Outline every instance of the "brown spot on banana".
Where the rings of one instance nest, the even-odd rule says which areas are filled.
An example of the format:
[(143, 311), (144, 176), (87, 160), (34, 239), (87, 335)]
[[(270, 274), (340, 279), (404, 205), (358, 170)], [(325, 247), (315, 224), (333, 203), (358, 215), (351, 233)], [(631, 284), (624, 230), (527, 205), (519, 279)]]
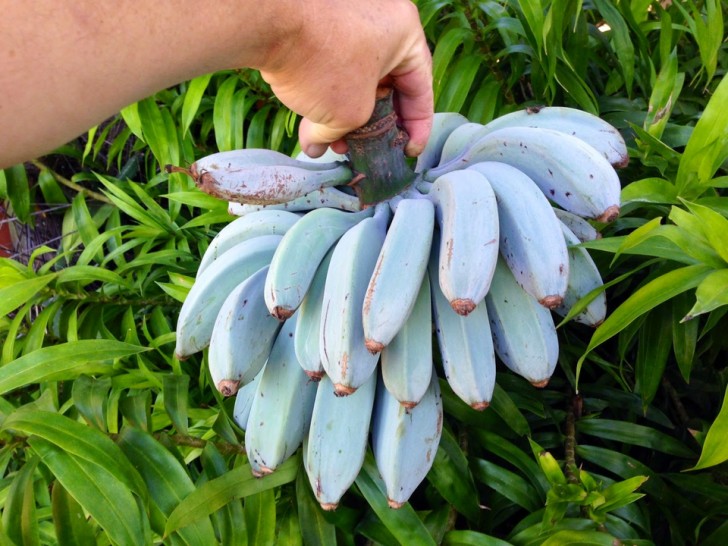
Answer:
[(224, 379), (219, 382), (216, 386), (218, 390), (223, 396), (228, 397), (236, 394), (238, 390), (240, 385), (240, 381), (228, 379)]

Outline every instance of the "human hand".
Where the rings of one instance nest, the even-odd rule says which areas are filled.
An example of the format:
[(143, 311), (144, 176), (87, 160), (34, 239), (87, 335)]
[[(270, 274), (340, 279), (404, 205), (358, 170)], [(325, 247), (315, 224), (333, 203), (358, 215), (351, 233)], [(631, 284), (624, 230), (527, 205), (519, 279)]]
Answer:
[(303, 150), (311, 157), (321, 156), (329, 145), (338, 153), (346, 153), (347, 147), (343, 136), (366, 123), (373, 110), (377, 86), (381, 83), (393, 87), (395, 108), (400, 122), (410, 138), (405, 150), (408, 155), (416, 156), (423, 150), (431, 131), (433, 111), (432, 62), (416, 6), (408, 0), (333, 1), (329, 0), (312, 0), (301, 4), (307, 11), (299, 32), (283, 45), (260, 67), (261, 73), (279, 99), (291, 109), (304, 117), (299, 127), (299, 139)]

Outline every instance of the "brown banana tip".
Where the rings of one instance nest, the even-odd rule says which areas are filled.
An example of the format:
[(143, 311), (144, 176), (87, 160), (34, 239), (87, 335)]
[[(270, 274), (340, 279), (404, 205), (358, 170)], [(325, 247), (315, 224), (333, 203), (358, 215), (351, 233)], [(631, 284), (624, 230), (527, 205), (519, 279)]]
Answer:
[(294, 314), (295, 310), (292, 310), (278, 306), (275, 306), (271, 312), (271, 315), (281, 322), (285, 321), (289, 318)]
[(612, 205), (607, 208), (600, 216), (596, 218), (597, 221), (605, 223), (609, 223), (613, 221), (618, 217), (620, 213), (620, 209), (618, 205)]
[(483, 411), (487, 409), (490, 405), (490, 403), (486, 401), (481, 401), (483, 402), (477, 402), (470, 405), (472, 409), (473, 409), (477, 411)]
[(477, 304), (469, 299), (455, 299), (450, 302), (451, 306), (456, 313), (462, 316), (466, 316), (472, 312), (476, 308)]
[(334, 511), (338, 507), (338, 503), (320, 503), (321, 508), (325, 511)]
[(338, 397), (348, 396), (354, 393), (356, 390), (355, 388), (338, 383), (334, 385), (335, 395)]
[(365, 341), (365, 345), (368, 351), (372, 354), (377, 354), (381, 352), (386, 346), (380, 342), (374, 340), (368, 339)]
[(544, 388), (548, 385), (549, 381), (549, 379), (548, 378), (540, 381), (532, 381), (531, 383), (534, 387), (539, 388)]
[(319, 372), (309, 371), (305, 371), (306, 374), (312, 382), (320, 382), (324, 375), (325, 375), (323, 371)]
[(268, 467), (264, 466), (260, 466), (259, 469), (251, 469), (251, 473), (252, 473), (254, 477), (259, 478), (272, 474), (274, 470)]
[(168, 165), (165, 165), (165, 172), (170, 173), (182, 173), (194, 178), (192, 171), (190, 169), (186, 169), (182, 167), (176, 166), (170, 164), (166, 164)]
[(410, 410), (416, 407), (418, 404), (417, 402), (405, 401), (400, 401), (400, 405), (406, 409), (406, 410)]
[(563, 301), (563, 297), (558, 295), (550, 295), (543, 298), (538, 301), (541, 305), (549, 309), (554, 309), (560, 306)]
[(189, 357), (189, 355), (182, 354), (178, 353), (175, 352), (175, 357), (180, 361), (184, 361), (188, 359)]
[(619, 169), (627, 167), (629, 163), (629, 158), (628, 154), (620, 157), (618, 161), (615, 161), (612, 165), (615, 169)]
[(388, 504), (390, 508), (395, 509), (400, 509), (405, 503), (392, 500), (393, 499), (388, 499)]
[(223, 396), (228, 397), (236, 394), (239, 388), (240, 381), (235, 380), (225, 379), (218, 382), (216, 386), (218, 390)]

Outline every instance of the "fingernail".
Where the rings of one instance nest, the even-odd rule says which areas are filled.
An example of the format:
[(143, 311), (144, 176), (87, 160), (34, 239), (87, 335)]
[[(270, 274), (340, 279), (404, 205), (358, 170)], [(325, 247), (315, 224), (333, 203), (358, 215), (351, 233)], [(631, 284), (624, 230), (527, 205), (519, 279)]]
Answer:
[(305, 152), (309, 157), (313, 158), (317, 158), (323, 155), (328, 149), (328, 145), (324, 144), (311, 144), (306, 147)]

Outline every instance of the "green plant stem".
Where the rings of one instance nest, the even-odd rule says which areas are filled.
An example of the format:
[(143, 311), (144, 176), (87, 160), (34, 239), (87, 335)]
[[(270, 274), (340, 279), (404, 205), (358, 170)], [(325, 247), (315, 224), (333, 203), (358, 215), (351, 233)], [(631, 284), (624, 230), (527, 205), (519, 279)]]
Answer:
[(566, 426), (564, 447), (565, 455), (565, 473), (569, 484), (579, 484), (578, 471), (575, 454), (576, 444), (576, 439), (575, 422), (576, 420), (574, 403), (572, 403), (567, 411), (565, 428)]
[(40, 170), (47, 170), (53, 173), (54, 178), (63, 185), (77, 192), (88, 196), (94, 199), (109, 204), (113, 202), (104, 195), (84, 187), (62, 176), (56, 172), (51, 170), (50, 168), (38, 160), (33, 160), (32, 164)]
[[(210, 441), (195, 437), (181, 434), (167, 434), (163, 432), (159, 432), (154, 434), (155, 439), (159, 440), (165, 437), (177, 446), (181, 446), (197, 448), (203, 449)], [(212, 443), (223, 455), (246, 455), (245, 446), (241, 444), (233, 444), (222, 441)]]

